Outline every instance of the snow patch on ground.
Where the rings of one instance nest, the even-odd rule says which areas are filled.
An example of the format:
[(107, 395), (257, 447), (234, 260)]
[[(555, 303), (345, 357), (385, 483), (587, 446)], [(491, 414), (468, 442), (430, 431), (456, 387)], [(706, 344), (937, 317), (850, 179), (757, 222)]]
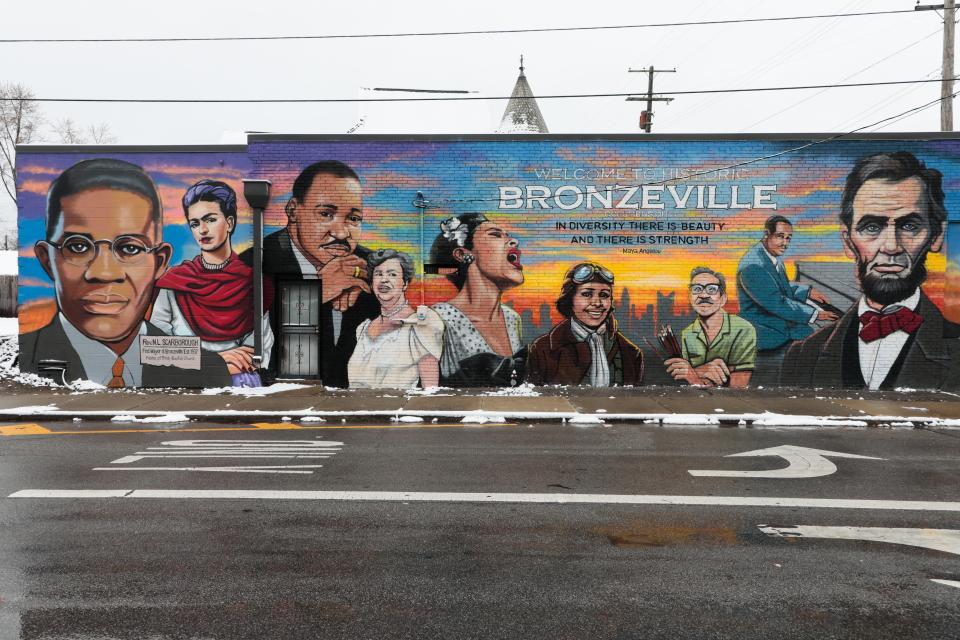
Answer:
[(716, 425), (720, 424), (719, 418), (714, 415), (706, 414), (672, 414), (663, 418), (661, 422), (665, 425), (682, 425), (686, 426), (709, 425)]
[(300, 422), (315, 423), (323, 423), (327, 421), (319, 416), (305, 416), (299, 419)]
[(442, 393), (445, 392), (453, 391), (453, 389), (448, 387), (430, 387), (421, 389), (418, 388), (405, 390), (405, 396), (445, 396), (454, 395), (451, 393)]
[(22, 384), (39, 387), (56, 387), (60, 386), (51, 380), (31, 373), (21, 373), (18, 366), (13, 365), (19, 353), (19, 342), (16, 328), (13, 335), (0, 335), (0, 378), (14, 381)]
[(404, 415), (402, 416), (394, 416), (390, 418), (390, 422), (412, 423), (416, 423), (423, 422), (423, 417), (413, 416)]
[(60, 410), (56, 405), (50, 404), (48, 405), (33, 405), (13, 408), (4, 410), (4, 413), (19, 415), (24, 415), (43, 414)]
[(106, 389), (107, 387), (89, 380), (77, 379), (69, 384), (69, 387), (75, 391), (79, 392), (92, 391), (101, 391)]
[(808, 427), (815, 426), (867, 426), (868, 422), (860, 420), (844, 419), (798, 415), (792, 415), (774, 414), (769, 412), (765, 412), (754, 419), (753, 424), (759, 426), (804, 426)]
[(936, 418), (937, 419), (925, 418), (917, 421), (928, 427), (948, 428), (952, 429), (956, 428), (960, 428), (960, 419)]
[[(20, 341), (15, 328), (12, 336), (0, 335), (0, 378), (37, 387), (56, 387), (60, 386), (52, 380), (41, 377), (34, 373), (20, 373), (20, 368), (13, 364), (20, 353)], [(16, 318), (0, 318), (0, 320), (12, 320), (16, 322)]]
[(605, 424), (604, 420), (600, 417), (595, 415), (578, 413), (571, 416), (568, 420), (569, 423), (575, 425), (600, 425)]
[(224, 394), (248, 397), (260, 397), (297, 389), (301, 389), (309, 387), (309, 385), (298, 384), (294, 383), (275, 383), (266, 387), (229, 387), (209, 388), (201, 390), (202, 395), (219, 395)]
[(477, 411), (469, 412), (461, 419), (461, 423), (468, 424), (472, 424), (505, 423), (507, 419), (503, 416), (498, 414), (493, 414), (480, 410)]
[(507, 387), (493, 391), (487, 392), (482, 394), (483, 396), (498, 397), (538, 397), (542, 395), (540, 392), (536, 391), (534, 386), (528, 382), (515, 387)]
[(111, 418), (111, 422), (127, 422), (153, 424), (160, 423), (168, 423), (189, 422), (190, 418), (182, 413), (169, 413), (158, 415), (141, 418), (131, 415), (118, 415)]

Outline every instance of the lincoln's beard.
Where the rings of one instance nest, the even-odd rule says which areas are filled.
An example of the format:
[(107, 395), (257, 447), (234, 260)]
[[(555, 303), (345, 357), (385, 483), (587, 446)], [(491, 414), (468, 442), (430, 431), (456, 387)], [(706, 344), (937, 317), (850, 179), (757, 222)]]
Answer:
[(899, 302), (909, 297), (925, 281), (927, 274), (925, 263), (927, 251), (923, 250), (918, 259), (913, 260), (907, 252), (894, 257), (887, 256), (885, 260), (904, 264), (905, 270), (895, 274), (881, 275), (869, 270), (870, 265), (877, 260), (880, 254), (870, 262), (865, 262), (858, 257), (857, 263), (859, 282), (864, 293), (868, 299), (884, 306)]

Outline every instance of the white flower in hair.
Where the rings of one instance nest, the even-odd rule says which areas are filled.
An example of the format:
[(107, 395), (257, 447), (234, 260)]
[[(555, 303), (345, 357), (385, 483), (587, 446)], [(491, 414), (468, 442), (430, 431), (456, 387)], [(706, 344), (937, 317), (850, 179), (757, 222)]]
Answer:
[(455, 242), (458, 247), (464, 247), (466, 243), (469, 231), (467, 225), (461, 222), (460, 218), (452, 217), (440, 223), (442, 234), (447, 240)]

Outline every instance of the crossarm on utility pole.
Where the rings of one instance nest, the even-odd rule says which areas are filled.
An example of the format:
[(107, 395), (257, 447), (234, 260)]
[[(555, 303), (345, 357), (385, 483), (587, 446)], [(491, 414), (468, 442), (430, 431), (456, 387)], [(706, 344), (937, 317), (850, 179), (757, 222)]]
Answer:
[(648, 69), (628, 69), (628, 72), (648, 73), (648, 90), (645, 97), (628, 97), (627, 101), (645, 100), (647, 104), (645, 112), (646, 117), (641, 119), (642, 123), (641, 125), (646, 133), (650, 133), (652, 126), (653, 102), (670, 102), (674, 98), (660, 97), (654, 97), (653, 92), (653, 80), (655, 72), (668, 72), (675, 73), (677, 69), (655, 69), (652, 64)]

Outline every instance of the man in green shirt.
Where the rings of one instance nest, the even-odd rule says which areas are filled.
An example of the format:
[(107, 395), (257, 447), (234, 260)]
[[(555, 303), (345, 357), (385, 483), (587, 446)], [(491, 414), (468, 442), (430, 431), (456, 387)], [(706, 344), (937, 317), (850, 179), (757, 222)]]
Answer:
[(757, 341), (756, 331), (750, 323), (736, 315), (727, 313), (723, 308), (727, 301), (724, 276), (706, 267), (698, 267), (692, 270), (689, 288), (691, 305), (698, 317), (681, 332), (682, 357), (665, 360), (668, 373), (676, 380), (683, 380), (692, 385), (707, 386), (728, 386), (734, 388), (747, 387), (755, 365)]

